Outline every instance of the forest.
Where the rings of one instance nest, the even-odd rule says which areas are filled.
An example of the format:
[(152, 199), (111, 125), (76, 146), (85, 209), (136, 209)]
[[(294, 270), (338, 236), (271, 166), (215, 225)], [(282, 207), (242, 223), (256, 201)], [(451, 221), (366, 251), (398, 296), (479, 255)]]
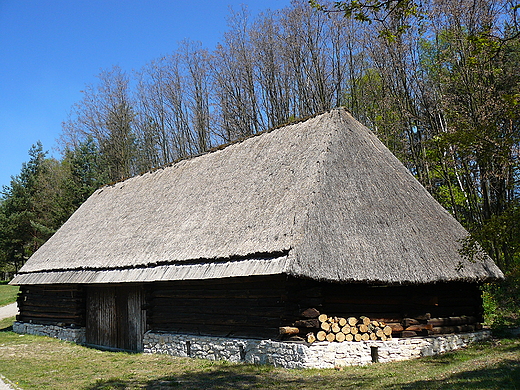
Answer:
[(182, 41), (169, 55), (151, 60), (137, 71), (127, 72), (117, 66), (101, 71), (95, 83), (84, 87), (81, 100), (75, 103), (63, 122), (60, 143), (61, 159), (49, 158), (42, 144), (37, 139), (19, 173), (0, 192), (0, 272), (15, 272), (97, 188), (209, 150), (282, 124), (344, 105), (354, 117), (370, 128), (448, 211), (471, 233), (461, 245), (464, 256), (475, 258), (481, 245), (507, 275), (506, 282), (485, 286), (486, 310), (496, 321), (519, 322), (520, 244), (520, 6), (518, 0), (381, 0), (326, 2), (296, 0), (286, 9), (267, 11), (253, 18), (245, 8), (229, 11), (228, 28), (215, 48), (205, 48), (200, 42)]

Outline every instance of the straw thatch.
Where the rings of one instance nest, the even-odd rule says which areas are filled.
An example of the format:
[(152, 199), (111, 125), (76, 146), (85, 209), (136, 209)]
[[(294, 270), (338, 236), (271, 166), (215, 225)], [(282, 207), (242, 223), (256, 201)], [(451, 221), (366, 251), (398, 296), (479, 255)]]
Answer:
[(373, 134), (341, 108), (305, 121), (286, 126), (227, 147), (96, 191), (71, 217), (56, 234), (31, 257), (14, 280), (15, 284), (76, 283), (98, 283), (213, 278), (250, 275), (286, 274), (323, 280), (383, 283), (423, 283), (454, 280), (479, 281), (501, 278), (502, 274), (489, 257), (475, 263), (461, 259), (459, 239), (468, 235), (461, 225), (431, 197), (409, 172)]

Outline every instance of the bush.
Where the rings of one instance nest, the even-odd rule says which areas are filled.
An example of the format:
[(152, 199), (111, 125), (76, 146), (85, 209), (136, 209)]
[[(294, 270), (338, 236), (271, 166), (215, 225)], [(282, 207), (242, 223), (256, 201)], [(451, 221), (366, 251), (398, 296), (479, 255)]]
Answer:
[(498, 330), (510, 327), (516, 327), (520, 326), (520, 267), (516, 267), (513, 271), (507, 273), (505, 280), (500, 282), (487, 284), (483, 285), (483, 297), (484, 313), (486, 324), (492, 328)]

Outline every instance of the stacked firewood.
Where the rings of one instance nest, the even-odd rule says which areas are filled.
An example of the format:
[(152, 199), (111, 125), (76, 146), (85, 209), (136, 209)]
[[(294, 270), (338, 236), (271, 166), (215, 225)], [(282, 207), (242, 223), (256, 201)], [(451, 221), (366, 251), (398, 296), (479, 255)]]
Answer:
[(325, 313), (318, 317), (321, 329), (315, 334), (312, 332), (308, 333), (306, 337), (308, 342), (321, 341), (326, 340), (330, 342), (335, 341), (339, 342), (348, 341), (357, 341), (380, 340), (385, 341), (391, 337), (392, 333), (392, 329), (383, 322), (372, 320), (366, 316), (362, 316), (358, 318), (354, 317), (342, 318), (344, 317), (328, 317)]
[[(312, 343), (315, 341), (325, 341), (334, 342), (380, 340), (385, 341), (392, 337), (392, 328), (388, 326), (383, 322), (369, 319), (367, 316), (342, 318), (344, 317), (331, 317), (325, 314), (320, 314), (316, 311), (311, 314), (317, 314), (317, 318), (311, 318), (295, 321), (294, 326), (280, 328), (280, 333), (284, 339), (300, 340)], [(316, 309), (307, 309), (311, 311)], [(305, 314), (311, 315), (310, 312)], [(305, 338), (301, 337), (305, 334)]]
[(339, 342), (348, 341), (388, 340), (394, 337), (404, 337), (425, 336), (437, 334), (467, 332), (483, 329), (477, 318), (469, 316), (438, 318), (433, 318), (428, 314), (411, 318), (405, 318), (400, 321), (388, 319), (371, 319), (365, 316), (344, 318), (321, 314), (318, 310), (311, 308), (301, 313), (301, 319), (296, 321), (290, 326), (280, 327), (279, 331), (282, 339), (290, 341), (306, 341), (310, 343), (317, 341)]
[(482, 329), (482, 325), (476, 317), (470, 316), (464, 316), (437, 318), (433, 318), (428, 314), (414, 318), (404, 318), (400, 323), (388, 323), (388, 325), (392, 327), (394, 336), (405, 337), (423, 336), (441, 334), (467, 332), (471, 332)]

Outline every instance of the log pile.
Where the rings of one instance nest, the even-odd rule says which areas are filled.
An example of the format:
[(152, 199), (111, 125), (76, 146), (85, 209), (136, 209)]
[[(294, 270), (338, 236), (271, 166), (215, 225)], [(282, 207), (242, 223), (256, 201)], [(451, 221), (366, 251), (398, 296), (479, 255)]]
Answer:
[(424, 336), (443, 334), (478, 331), (482, 329), (482, 325), (476, 317), (472, 316), (463, 316), (439, 318), (433, 318), (428, 314), (414, 318), (405, 318), (399, 322), (389, 322), (386, 325), (392, 328), (392, 332), (393, 336), (407, 338), (407, 337)]
[(310, 343), (317, 341), (326, 341), (333, 342), (378, 340), (385, 341), (394, 337), (400, 337), (405, 338), (419, 336), (425, 336), (451, 333), (470, 332), (482, 329), (482, 326), (476, 317), (466, 316), (439, 318), (433, 318), (428, 314), (414, 318), (405, 318), (400, 321), (385, 319), (371, 319), (365, 316), (347, 318), (330, 316), (321, 313), (315, 309), (308, 309), (301, 313), (301, 319), (296, 321), (290, 326), (279, 328), (281, 339), (289, 341), (306, 341)]
[(310, 343), (317, 341), (342, 342), (347, 341), (357, 341), (380, 340), (384, 341), (391, 339), (393, 330), (382, 321), (374, 320), (364, 316), (358, 318), (354, 317), (342, 318), (344, 317), (333, 317), (326, 314), (321, 314), (315, 309), (309, 309), (301, 315), (312, 315), (313, 319), (308, 317), (294, 322), (293, 326), (280, 327), (280, 334), (283, 339), (291, 341), (306, 341)]

